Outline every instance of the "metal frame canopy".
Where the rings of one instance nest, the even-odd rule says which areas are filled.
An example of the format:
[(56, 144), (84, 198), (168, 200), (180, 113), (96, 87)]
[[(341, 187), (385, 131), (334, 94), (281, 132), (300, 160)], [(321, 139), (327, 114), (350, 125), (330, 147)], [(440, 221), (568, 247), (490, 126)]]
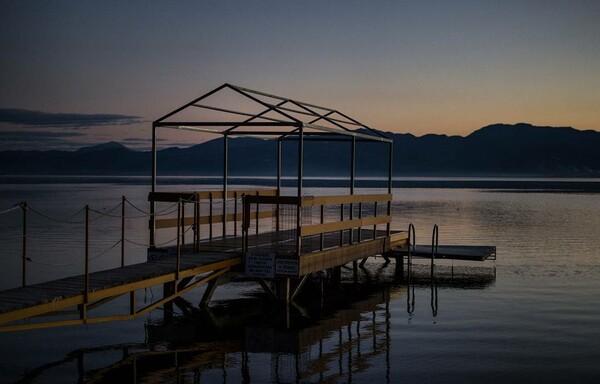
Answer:
[[(153, 122), (152, 127), (152, 192), (156, 192), (157, 176), (157, 141), (156, 134), (157, 128), (163, 128), (219, 134), (223, 136), (223, 189), (226, 195), (228, 184), (228, 137), (250, 136), (275, 139), (278, 141), (277, 149), (277, 185), (278, 195), (281, 190), (281, 156), (282, 140), (298, 140), (298, 170), (297, 175), (298, 197), (302, 196), (304, 140), (333, 141), (351, 141), (350, 194), (354, 194), (355, 170), (355, 151), (357, 142), (378, 142), (388, 146), (388, 193), (391, 193), (392, 161), (392, 140), (382, 133), (337, 110), (226, 83), (176, 109)], [(151, 212), (154, 213), (154, 203), (151, 203)]]
[[(156, 137), (156, 128), (163, 128), (219, 134), (223, 136), (223, 215), (226, 215), (228, 183), (228, 137), (250, 136), (277, 139), (277, 195), (281, 196), (281, 174), (282, 140), (298, 140), (298, 165), (297, 196), (302, 198), (302, 186), (304, 155), (304, 140), (335, 141), (347, 141), (351, 143), (350, 184), (350, 194), (354, 194), (356, 159), (356, 141), (381, 143), (388, 146), (388, 193), (392, 192), (392, 165), (393, 141), (382, 133), (365, 125), (345, 114), (337, 110), (229, 84), (226, 83), (199, 97), (165, 115), (152, 123), (152, 193), (156, 192), (157, 171), (156, 160), (157, 156)], [(151, 244), (154, 242), (154, 224), (155, 202), (150, 203), (151, 223)], [(391, 210), (391, 205), (388, 201), (388, 216)], [(224, 219), (223, 230), (224, 237), (226, 224)], [(298, 222), (300, 219), (300, 210), (298, 210)]]

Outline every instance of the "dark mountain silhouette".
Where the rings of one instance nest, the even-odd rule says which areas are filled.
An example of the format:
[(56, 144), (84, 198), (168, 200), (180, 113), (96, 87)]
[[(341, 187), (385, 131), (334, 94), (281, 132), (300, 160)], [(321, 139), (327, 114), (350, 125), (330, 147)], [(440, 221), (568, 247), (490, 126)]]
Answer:
[(77, 150), (76, 152), (81, 153), (88, 153), (99, 152), (107, 150), (117, 150), (122, 149), (127, 151), (131, 151), (132, 150), (123, 145), (119, 143), (114, 141), (112, 141), (105, 143), (91, 146), (87, 147), (83, 147)]
[[(600, 132), (578, 130), (568, 127), (539, 127), (521, 123), (515, 125), (497, 124), (484, 127), (465, 137), (432, 134), (419, 137), (408, 134), (394, 134), (394, 175), (486, 175), (600, 177)], [(122, 175), (126, 174), (149, 175), (151, 156), (149, 152), (134, 151), (116, 142), (112, 142), (79, 149), (75, 151), (0, 151), (0, 174), (73, 174)], [(170, 148), (158, 151), (159, 174), (167, 175), (220, 175), (223, 167), (223, 139), (217, 139), (186, 148)], [(237, 138), (229, 140), (229, 175), (276, 175), (276, 141), (253, 138)], [(347, 176), (350, 172), (350, 144), (338, 142), (305, 142), (305, 176)], [(360, 142), (357, 146), (357, 176), (382, 176), (387, 174), (387, 147), (381, 144)], [(288, 141), (283, 144), (283, 161), (284, 175), (295, 175), (297, 168), (297, 142)]]

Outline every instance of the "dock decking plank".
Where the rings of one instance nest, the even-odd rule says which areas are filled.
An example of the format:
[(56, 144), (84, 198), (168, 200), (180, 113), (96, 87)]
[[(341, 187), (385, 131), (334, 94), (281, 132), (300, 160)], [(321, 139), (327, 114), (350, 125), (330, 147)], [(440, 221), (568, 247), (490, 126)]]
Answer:
[[(165, 255), (147, 261), (143, 263), (133, 264), (101, 271), (96, 271), (89, 274), (89, 294), (94, 293), (95, 300), (124, 292), (119, 287), (131, 285), (131, 289), (140, 289), (145, 283), (149, 286), (163, 283), (162, 277), (173, 276), (177, 269), (176, 246), (171, 246), (158, 250)], [(0, 292), (0, 314), (3, 320), (8, 312), (26, 309), (50, 303), (58, 303), (51, 308), (60, 308), (60, 301), (73, 305), (77, 303), (85, 288), (85, 276), (79, 275), (12, 289)], [(210, 241), (205, 241), (200, 244), (200, 252), (194, 252), (192, 245), (185, 245), (180, 248), (180, 272), (186, 276), (198, 273), (207, 273), (221, 268), (242, 263), (241, 251), (242, 236), (221, 239), (217, 238)], [(350, 231), (337, 231), (323, 234), (323, 251), (321, 252), (321, 236), (317, 235), (303, 239), (302, 252), (315, 263), (319, 255), (323, 258), (336, 248), (344, 249), (337, 253), (347, 258), (352, 247), (350, 243)], [(294, 237), (297, 231), (284, 231), (277, 233), (264, 233), (249, 236), (249, 245), (256, 249), (277, 249), (284, 252), (295, 252)], [(353, 233), (354, 244), (361, 248), (370, 247), (368, 243), (376, 235), (378, 244), (382, 244), (387, 233), (383, 230), (363, 229), (360, 234), (363, 242), (358, 244), (359, 233), (356, 229)], [(311, 270), (323, 266), (323, 262), (317, 262)], [(343, 240), (344, 247), (340, 247), (340, 240)], [(355, 260), (359, 255), (352, 254)], [(370, 255), (360, 255), (365, 258)]]

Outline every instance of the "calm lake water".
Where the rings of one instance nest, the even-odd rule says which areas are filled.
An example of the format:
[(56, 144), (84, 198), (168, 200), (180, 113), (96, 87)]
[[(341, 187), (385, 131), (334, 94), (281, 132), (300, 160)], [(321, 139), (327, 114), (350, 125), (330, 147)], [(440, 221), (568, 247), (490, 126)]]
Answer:
[[(481, 263), (437, 262), (435, 285), (431, 282), (428, 262), (415, 262), (413, 285), (394, 279), (394, 262), (386, 266), (382, 258), (371, 258), (359, 275), (360, 285), (353, 284), (351, 270), (344, 270), (342, 291), (323, 300), (310, 292), (288, 310), (271, 306), (256, 283), (235, 281), (218, 288), (208, 311), (196, 310), (204, 288), (188, 293), (171, 315), (160, 308), (137, 320), (0, 334), (0, 381), (50, 383), (83, 382), (169, 382), (173, 383), (304, 382), (386, 383), (409, 382), (511, 382), (598, 382), (600, 378), (600, 210), (600, 180), (438, 179), (397, 180), (394, 191), (393, 228), (406, 229), (411, 222), (416, 226), (417, 244), (429, 244), (434, 223), (440, 227), (440, 244), (496, 245), (498, 259)], [(71, 180), (67, 182), (23, 183), (13, 180), (0, 184), (0, 212), (23, 200), (30, 204), (28, 283), (33, 283), (83, 273), (83, 205), (87, 204), (107, 217), (92, 212), (91, 243), (92, 271), (114, 267), (120, 264), (120, 217), (120, 208), (111, 212), (124, 194), (136, 206), (146, 211), (148, 186), (128, 180), (105, 181)], [(21, 209), (0, 214), (1, 290), (21, 284)], [(148, 235), (145, 214), (128, 205), (126, 263), (144, 262)], [(161, 296), (159, 287), (137, 293), (139, 303)], [(97, 314), (128, 308), (125, 298), (115, 300)], [(347, 193), (344, 189), (307, 188), (309, 194)], [(179, 184), (172, 190), (194, 190), (199, 186)], [(358, 192), (377, 192), (381, 190), (365, 189)]]

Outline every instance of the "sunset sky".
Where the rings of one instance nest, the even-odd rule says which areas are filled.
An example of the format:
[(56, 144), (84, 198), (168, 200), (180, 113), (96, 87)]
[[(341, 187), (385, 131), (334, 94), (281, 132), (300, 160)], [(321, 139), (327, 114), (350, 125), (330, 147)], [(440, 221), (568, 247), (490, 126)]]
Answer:
[[(360, 1), (100, 1), (14, 1), (0, 1), (0, 149), (75, 149), (81, 146), (115, 140), (133, 148), (149, 148), (150, 122), (202, 94), (226, 82), (338, 109), (375, 128), (396, 133), (466, 135), (488, 124), (525, 122), (538, 125), (600, 130), (600, 1)], [(162, 137), (162, 146), (194, 144), (208, 137), (170, 132)]]

